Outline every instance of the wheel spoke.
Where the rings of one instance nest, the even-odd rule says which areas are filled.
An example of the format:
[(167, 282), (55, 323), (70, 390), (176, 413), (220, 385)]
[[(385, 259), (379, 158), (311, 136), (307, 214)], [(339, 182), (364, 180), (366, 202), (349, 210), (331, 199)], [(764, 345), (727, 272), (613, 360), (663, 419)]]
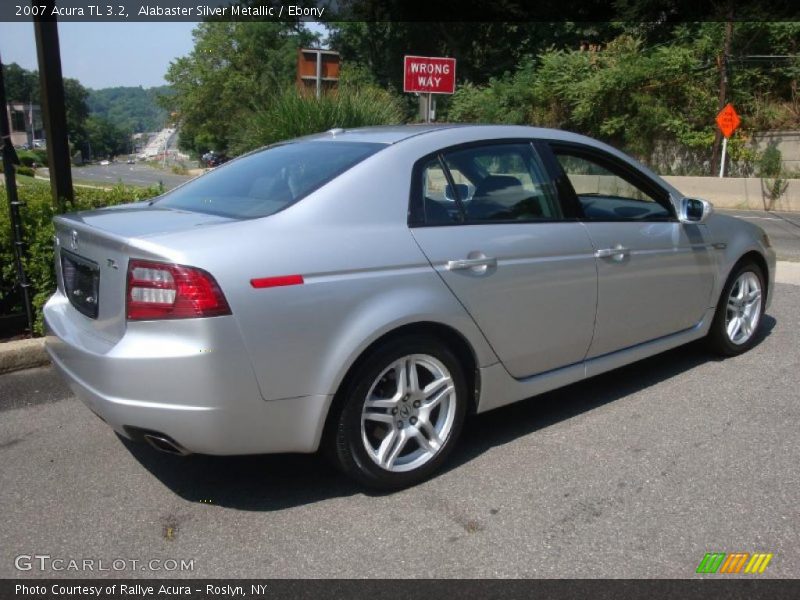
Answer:
[(747, 305), (750, 306), (757, 304), (761, 298), (761, 291), (758, 289), (754, 289), (747, 295), (746, 300)]
[(425, 407), (432, 410), (434, 408), (455, 389), (451, 382), (449, 385), (436, 394), (431, 397), (426, 397), (425, 403)]
[(740, 280), (738, 286), (738, 291), (736, 297), (740, 304), (743, 302), (745, 295), (745, 288), (747, 284), (746, 280)]
[(393, 429), (387, 436), (381, 444), (378, 454), (379, 463), (385, 468), (391, 469), (395, 462), (407, 443), (409, 437), (405, 430), (399, 430)]
[(363, 416), (364, 420), (374, 421), (376, 422), (387, 423), (393, 426), (395, 418), (390, 414), (381, 412), (369, 412), (365, 411)]
[(407, 392), (406, 361), (400, 361), (395, 366), (395, 374), (396, 388), (395, 399), (399, 401)]
[(746, 317), (741, 317), (741, 328), (745, 337), (749, 337), (751, 335), (752, 331), (750, 319)]
[(407, 378), (407, 382), (406, 393), (416, 393), (419, 389), (419, 385), (417, 367), (416, 361), (412, 358), (410, 358), (405, 362), (404, 368)]
[(397, 398), (372, 398), (365, 401), (365, 411), (373, 411), (377, 409), (393, 408), (393, 407), (397, 406)]
[(429, 398), (434, 394), (440, 391), (442, 387), (449, 386), (452, 384), (452, 379), (446, 375), (430, 383), (424, 388), (423, 393), (425, 399)]
[(435, 429), (429, 422), (421, 422), (419, 429), (417, 430), (416, 437), (421, 446), (427, 451), (433, 454), (434, 453), (438, 452), (442, 445), (442, 441)]
[(734, 342), (741, 328), (741, 323), (742, 319), (739, 317), (735, 317), (727, 324), (727, 332), (730, 340)]

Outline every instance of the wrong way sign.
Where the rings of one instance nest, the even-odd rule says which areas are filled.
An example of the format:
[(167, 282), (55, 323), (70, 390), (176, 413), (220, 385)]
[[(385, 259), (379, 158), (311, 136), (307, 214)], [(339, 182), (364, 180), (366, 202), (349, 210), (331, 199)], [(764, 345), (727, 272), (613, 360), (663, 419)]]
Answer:
[(406, 55), (404, 59), (404, 92), (414, 92), (432, 94), (453, 94), (455, 90), (456, 59), (446, 57), (424, 57)]

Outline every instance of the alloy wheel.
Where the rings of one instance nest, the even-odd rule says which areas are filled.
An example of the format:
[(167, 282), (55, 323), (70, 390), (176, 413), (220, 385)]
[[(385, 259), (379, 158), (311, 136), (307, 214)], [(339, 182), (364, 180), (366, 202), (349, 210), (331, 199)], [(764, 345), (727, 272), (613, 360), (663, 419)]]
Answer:
[(725, 326), (728, 338), (733, 344), (742, 345), (749, 341), (756, 331), (761, 316), (762, 300), (762, 293), (761, 284), (758, 277), (752, 271), (745, 271), (737, 278), (732, 287), (727, 301)]
[(361, 438), (368, 455), (380, 468), (393, 472), (404, 472), (419, 468), (438, 454), (451, 434), (455, 420), (457, 406), (455, 385), (451, 374), (442, 362), (432, 356), (424, 354), (411, 354), (396, 360), (380, 373), (370, 387), (364, 402), (361, 418)]

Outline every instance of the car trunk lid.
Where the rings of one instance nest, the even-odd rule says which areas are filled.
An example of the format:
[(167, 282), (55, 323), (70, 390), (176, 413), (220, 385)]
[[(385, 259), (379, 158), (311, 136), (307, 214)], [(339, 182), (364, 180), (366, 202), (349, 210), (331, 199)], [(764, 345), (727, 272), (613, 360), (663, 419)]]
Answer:
[(231, 222), (231, 219), (199, 213), (162, 209), (142, 204), (59, 216), (54, 219), (55, 231), (55, 265), (59, 290), (68, 298), (73, 309), (72, 318), (81, 328), (113, 342), (121, 338), (126, 328), (126, 294), (128, 261), (132, 257), (166, 260), (137, 246), (136, 240), (160, 234)]

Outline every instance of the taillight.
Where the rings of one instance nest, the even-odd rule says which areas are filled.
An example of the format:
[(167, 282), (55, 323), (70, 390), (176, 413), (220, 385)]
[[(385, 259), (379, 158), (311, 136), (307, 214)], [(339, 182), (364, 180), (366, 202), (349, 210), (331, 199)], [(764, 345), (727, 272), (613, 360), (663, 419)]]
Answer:
[(127, 275), (126, 311), (128, 320), (176, 319), (218, 316), (231, 314), (227, 301), (214, 278), (204, 270), (180, 265), (134, 259), (129, 261)]

